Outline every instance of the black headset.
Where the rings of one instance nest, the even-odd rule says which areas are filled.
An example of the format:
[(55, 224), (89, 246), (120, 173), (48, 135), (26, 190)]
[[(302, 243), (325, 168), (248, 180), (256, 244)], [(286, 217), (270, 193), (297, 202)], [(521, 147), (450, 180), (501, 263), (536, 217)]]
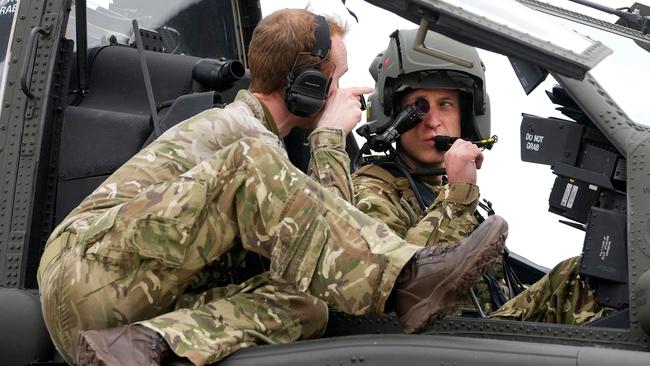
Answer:
[[(329, 26), (325, 17), (318, 15), (314, 15), (316, 21), (315, 36), (315, 47), (312, 51), (299, 53), (297, 56), (293, 66), (287, 77), (288, 81), (285, 91), (285, 104), (290, 112), (298, 116), (305, 117), (313, 114), (317, 112), (323, 107), (328, 91), (331, 79), (314, 67), (324, 62), (330, 51), (331, 43)], [(296, 68), (297, 60), (302, 55), (308, 55), (320, 57), (320, 61), (316, 63)]]

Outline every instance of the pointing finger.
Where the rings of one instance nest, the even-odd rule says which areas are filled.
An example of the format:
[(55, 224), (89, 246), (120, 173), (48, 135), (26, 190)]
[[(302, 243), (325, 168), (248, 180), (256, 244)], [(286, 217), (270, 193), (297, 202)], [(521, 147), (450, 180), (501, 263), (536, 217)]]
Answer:
[(369, 94), (373, 92), (374, 90), (374, 88), (368, 87), (352, 87), (348, 89), (352, 95), (359, 96), (365, 94)]

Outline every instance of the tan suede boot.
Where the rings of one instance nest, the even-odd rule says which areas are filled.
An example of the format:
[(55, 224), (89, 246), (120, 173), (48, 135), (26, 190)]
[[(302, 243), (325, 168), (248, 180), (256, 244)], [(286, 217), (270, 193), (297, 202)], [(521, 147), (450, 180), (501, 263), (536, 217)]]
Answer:
[(417, 252), (411, 260), (406, 264), (396, 282), (394, 291), (396, 312), (400, 321), (406, 332), (410, 333), (422, 330), (432, 318), (440, 318), (455, 308), (460, 296), (468, 291), (483, 275), (486, 271), (503, 253), (507, 231), (507, 224), (504, 219), (498, 216), (490, 216), (482, 224), (478, 226), (470, 236), (457, 243), (449, 244), (441, 244), (431, 247), (424, 248)]
[(163, 337), (156, 332), (143, 326), (137, 325), (125, 325), (102, 330), (90, 330), (80, 332), (78, 340), (76, 364), (81, 365), (106, 366), (141, 366), (160, 365), (170, 352), (169, 347)]

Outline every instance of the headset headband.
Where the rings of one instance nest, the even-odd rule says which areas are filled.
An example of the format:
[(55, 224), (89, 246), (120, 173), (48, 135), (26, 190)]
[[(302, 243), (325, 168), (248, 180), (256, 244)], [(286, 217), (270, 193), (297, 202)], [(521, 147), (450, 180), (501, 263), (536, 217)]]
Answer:
[(318, 15), (314, 15), (316, 21), (315, 38), (315, 46), (311, 53), (314, 56), (324, 59), (327, 57), (331, 47), (331, 42), (329, 26), (327, 20), (324, 16)]

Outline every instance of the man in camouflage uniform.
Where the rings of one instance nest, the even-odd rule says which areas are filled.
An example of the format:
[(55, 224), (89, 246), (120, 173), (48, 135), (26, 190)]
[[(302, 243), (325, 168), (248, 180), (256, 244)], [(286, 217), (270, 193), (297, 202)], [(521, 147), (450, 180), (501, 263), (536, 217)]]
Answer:
[[(444, 59), (418, 53), (413, 50), (416, 30), (401, 30), (392, 34), (389, 46), (371, 64), (370, 71), (377, 82), (375, 94), (370, 97), (369, 121), (394, 118), (405, 104), (426, 103), (428, 111), (421, 122), (412, 129), (402, 134), (397, 142), (395, 159), (388, 164), (371, 164), (361, 167), (353, 176), (356, 206), (363, 212), (387, 225), (397, 234), (412, 244), (430, 246), (443, 242), (455, 242), (469, 235), (478, 224), (475, 214), (479, 195), (475, 172), (480, 166), (481, 152), (467, 141), (457, 140), (444, 156), (427, 144), (433, 136), (442, 135), (475, 139), (489, 138), (489, 104), (483, 109), (470, 107), (479, 100), (487, 101), (482, 63), (475, 49), (430, 31), (425, 40), (426, 46), (465, 61), (472, 67), (463, 66)], [(540, 280), (504, 304), (511, 297), (508, 288), (503, 283), (503, 274), (500, 268), (491, 268), (492, 291), (486, 281), (477, 282), (477, 298), (482, 311), (494, 318), (569, 324), (583, 324), (595, 318), (608, 315), (612, 310), (598, 304), (593, 293), (578, 275), (579, 256), (561, 262)], [(404, 172), (396, 168), (400, 164), (410, 173), (418, 191), (431, 193), (424, 210)], [(424, 169), (443, 166), (448, 170), (444, 185), (440, 175), (427, 174)], [(458, 306), (456, 313), (460, 314), (462, 309), (474, 307), (475, 303), (467, 296)], [(458, 176), (458, 166), (472, 167), (475, 173), (462, 178)], [(391, 60), (401, 60), (401, 65), (390, 65)], [(484, 93), (483, 97), (477, 98), (475, 93)]]
[[(215, 362), (238, 349), (260, 343), (284, 343), (321, 335), (327, 321), (327, 305), (351, 314), (381, 314), (390, 295), (408, 332), (423, 328), (431, 317), (442, 316), (501, 253), (506, 234), (505, 223), (495, 220), (478, 228), (469, 238), (436, 251), (405, 242), (381, 223), (354, 209), (344, 138), (360, 117), (359, 95), (371, 91), (366, 88), (338, 89), (338, 81), (347, 69), (342, 27), (302, 10), (282, 10), (267, 17), (256, 27), (249, 51), (251, 91), (240, 91), (235, 102), (223, 109), (208, 110), (173, 127), (122, 166), (72, 212), (51, 234), (39, 266), (38, 278), (45, 322), (58, 350), (67, 361), (93, 365), (160, 364), (171, 351), (199, 365)], [(242, 283), (198, 292), (185, 292), (204, 272), (231, 266), (244, 250), (270, 258), (270, 270)], [(304, 175), (288, 161), (281, 139), (295, 126), (317, 128), (311, 135), (311, 178)], [(314, 103), (313, 93), (302, 93), (302, 105), (290, 102), (287, 78), (305, 88), (323, 86), (313, 82), (314, 71), (319, 71), (330, 86), (326, 103)], [(316, 105), (305, 115), (303, 106)]]
[[(398, 235), (414, 245), (433, 246), (446, 242), (455, 242), (469, 235), (479, 223), (475, 215), (479, 196), (479, 188), (476, 184), (476, 170), (480, 168), (483, 156), (479, 148), (467, 141), (457, 140), (446, 153), (435, 148), (433, 137), (439, 135), (477, 139), (489, 137), (490, 123), (487, 95), (485, 89), (483, 65), (476, 49), (430, 31), (425, 38), (427, 46), (458, 59), (458, 63), (428, 55), (414, 50), (417, 30), (398, 30), (392, 34), (388, 48), (371, 63), (370, 71), (376, 81), (376, 92), (370, 97), (369, 120), (381, 122), (394, 119), (407, 104), (415, 105), (424, 114), (422, 121), (399, 137), (392, 161), (362, 166), (353, 176), (356, 204), (361, 211), (387, 224)], [(482, 280), (478, 285), (478, 297), (482, 309), (489, 312), (503, 303), (493, 304), (488, 285)], [(468, 293), (457, 309), (457, 315), (465, 308), (474, 308), (474, 303)], [(446, 176), (430, 173), (426, 171), (446, 166)], [(420, 193), (427, 194), (422, 200), (418, 199), (407, 174)]]
[(582, 325), (594, 320), (611, 315), (616, 310), (600, 305), (597, 301), (596, 297), (585, 281), (582, 280), (579, 274), (580, 257), (573, 257), (559, 263), (538, 281), (510, 300), (494, 312), (488, 315), (493, 319), (516, 320), (551, 323), (578, 325)]

